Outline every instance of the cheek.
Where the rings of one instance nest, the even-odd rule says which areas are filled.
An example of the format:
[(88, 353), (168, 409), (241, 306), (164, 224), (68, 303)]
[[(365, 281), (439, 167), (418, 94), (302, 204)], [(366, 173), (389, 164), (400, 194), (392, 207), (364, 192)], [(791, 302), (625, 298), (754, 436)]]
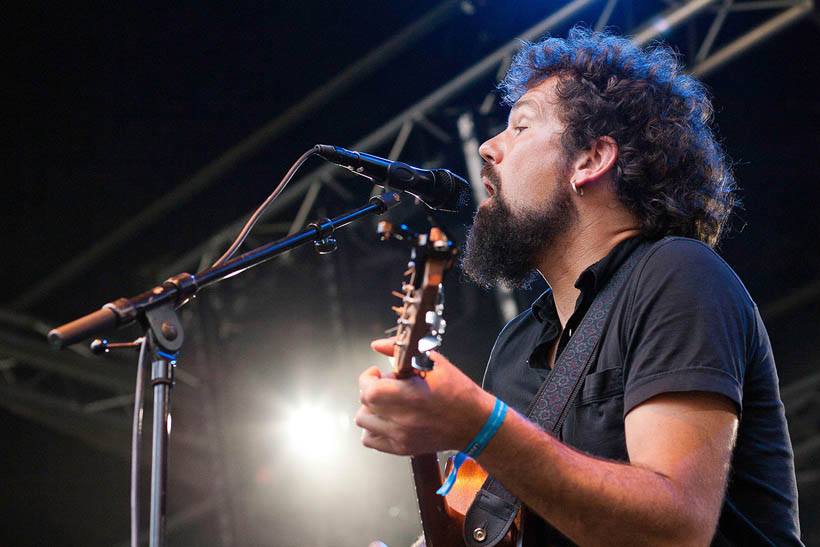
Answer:
[(516, 170), (511, 170), (502, 181), (500, 196), (508, 206), (519, 209), (531, 207), (535, 201), (541, 198), (544, 190), (545, 174), (536, 161), (531, 160), (519, 165)]

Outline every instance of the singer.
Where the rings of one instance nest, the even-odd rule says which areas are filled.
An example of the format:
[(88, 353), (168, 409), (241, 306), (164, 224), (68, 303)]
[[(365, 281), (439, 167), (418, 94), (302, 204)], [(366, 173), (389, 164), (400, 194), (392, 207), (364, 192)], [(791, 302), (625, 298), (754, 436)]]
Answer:
[[(511, 109), (506, 129), (479, 147), (485, 162), (482, 177), (490, 196), (478, 207), (461, 266), (481, 286), (523, 286), (537, 271), (551, 287), (500, 333), (480, 388), (439, 353), (430, 352), (436, 367), (420, 381), (395, 380), (370, 367), (359, 378), (361, 406), (356, 418), (366, 447), (401, 455), (464, 449), (481, 439), (482, 449), (476, 459), (494, 480), (486, 485), (468, 513), (464, 534), (467, 545), (494, 545), (498, 526), (522, 503), (525, 545), (801, 545), (793, 457), (770, 343), (756, 306), (735, 273), (713, 250), (724, 232), (737, 197), (731, 168), (711, 130), (712, 107), (703, 85), (683, 73), (672, 51), (659, 46), (644, 51), (624, 38), (575, 27), (565, 39), (552, 38), (526, 46), (516, 56), (500, 86)], [(579, 369), (576, 394), (559, 382)], [(373, 349), (391, 355), (391, 340), (378, 340)], [(544, 431), (557, 423), (554, 435)]]

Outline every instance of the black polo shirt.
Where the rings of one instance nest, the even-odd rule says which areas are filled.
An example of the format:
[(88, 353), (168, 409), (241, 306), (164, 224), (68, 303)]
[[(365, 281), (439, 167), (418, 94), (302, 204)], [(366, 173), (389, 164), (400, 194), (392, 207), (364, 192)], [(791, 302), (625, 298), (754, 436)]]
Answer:
[[(758, 309), (734, 271), (709, 246), (692, 239), (673, 237), (653, 243), (617, 296), (582, 389), (560, 432), (560, 440), (593, 456), (628, 462), (623, 419), (631, 409), (656, 395), (670, 392), (701, 391), (721, 394), (734, 402), (740, 419), (735, 449), (715, 545), (800, 545), (796, 486), (792, 451), (770, 343)], [(583, 271), (574, 285), (581, 291), (574, 313), (562, 331), (550, 290), (541, 295), (529, 309), (508, 323), (497, 339), (485, 373), (484, 387), (523, 414), (548, 372), (548, 349), (559, 333), (558, 356), (599, 291), (642, 239), (634, 238), (617, 245), (606, 257)], [(560, 542), (545, 526), (545, 540)]]

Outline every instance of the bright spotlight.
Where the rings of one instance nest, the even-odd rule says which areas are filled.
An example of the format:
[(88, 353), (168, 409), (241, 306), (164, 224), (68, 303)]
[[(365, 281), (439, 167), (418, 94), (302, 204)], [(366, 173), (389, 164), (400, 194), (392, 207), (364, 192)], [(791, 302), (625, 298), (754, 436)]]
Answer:
[(284, 427), (288, 445), (298, 452), (300, 456), (316, 460), (325, 460), (337, 455), (340, 443), (344, 442), (344, 432), (350, 429), (350, 419), (345, 413), (333, 413), (321, 407), (307, 404), (303, 404), (299, 406), (288, 410)]
[(668, 20), (664, 18), (657, 18), (652, 22), (653, 27), (661, 34), (666, 33), (670, 29), (670, 25)]

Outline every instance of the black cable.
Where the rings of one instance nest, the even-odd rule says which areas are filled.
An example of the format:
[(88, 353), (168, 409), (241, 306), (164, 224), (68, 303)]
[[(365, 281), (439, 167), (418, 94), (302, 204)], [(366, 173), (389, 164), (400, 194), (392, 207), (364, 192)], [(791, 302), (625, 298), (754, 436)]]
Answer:
[(148, 344), (147, 335), (140, 338), (141, 341), (136, 379), (134, 407), (132, 424), (131, 463), (130, 486), (131, 490), (130, 497), (131, 529), (131, 547), (139, 547), (139, 497), (138, 493), (140, 460), (140, 450), (142, 427), (142, 422), (144, 391), (145, 364), (146, 350)]
[(211, 267), (219, 266), (231, 258), (242, 244), (253, 227), (268, 207), (279, 195), (290, 181), (296, 172), (307, 159), (312, 155), (318, 153), (319, 147), (318, 145), (305, 152), (290, 168), (280, 183), (268, 197), (251, 216), (235, 240), (228, 249)]

